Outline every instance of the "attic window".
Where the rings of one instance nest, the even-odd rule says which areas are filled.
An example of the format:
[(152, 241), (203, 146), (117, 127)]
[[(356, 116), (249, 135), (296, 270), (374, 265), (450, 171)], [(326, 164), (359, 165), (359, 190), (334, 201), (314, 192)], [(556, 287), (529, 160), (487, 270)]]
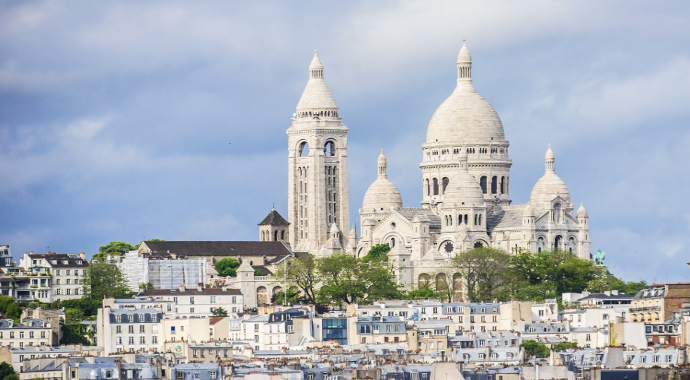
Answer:
[(395, 229), (394, 228), (396, 227), (396, 223), (394, 222), (391, 223), (391, 228)]

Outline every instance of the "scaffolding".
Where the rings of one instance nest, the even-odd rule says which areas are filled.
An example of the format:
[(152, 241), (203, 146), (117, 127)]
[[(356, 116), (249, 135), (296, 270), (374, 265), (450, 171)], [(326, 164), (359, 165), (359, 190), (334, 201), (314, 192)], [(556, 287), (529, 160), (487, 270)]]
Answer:
[(191, 287), (195, 287), (199, 284), (206, 284), (207, 270), (206, 260), (202, 259), (168, 260), (159, 260), (142, 257), (137, 251), (132, 251), (127, 253), (118, 265), (129, 286), (132, 291), (138, 291), (141, 284), (147, 284), (150, 282), (154, 289), (176, 289), (182, 286)]

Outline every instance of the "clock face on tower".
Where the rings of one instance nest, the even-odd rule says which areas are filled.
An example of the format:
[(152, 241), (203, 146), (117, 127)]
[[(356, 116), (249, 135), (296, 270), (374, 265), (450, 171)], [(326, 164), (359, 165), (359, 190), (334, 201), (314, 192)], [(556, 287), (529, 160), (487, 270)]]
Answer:
[(452, 253), (454, 247), (452, 241), (451, 243), (450, 241), (445, 243), (443, 249), (444, 247), (445, 252), (448, 254)]

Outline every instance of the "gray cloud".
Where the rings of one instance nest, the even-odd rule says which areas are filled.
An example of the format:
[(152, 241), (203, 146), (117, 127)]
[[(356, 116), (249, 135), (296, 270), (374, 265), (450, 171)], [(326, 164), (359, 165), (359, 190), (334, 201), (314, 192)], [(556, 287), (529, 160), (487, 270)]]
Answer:
[(398, 185), (407, 206), (418, 206), (421, 150), (427, 124), (434, 110), (454, 89), (455, 57), (465, 36), (474, 59), (475, 87), (494, 105), (504, 121), (513, 160), (511, 195), (516, 203), (527, 202), (532, 185), (543, 174), (543, 154), (549, 141), (555, 146), (558, 173), (570, 187), (574, 203), (583, 201), (591, 217), (593, 245), (607, 250), (610, 269), (628, 279), (684, 281), (688, 273), (682, 257), (688, 246), (688, 140), (689, 38), (687, 4), (649, 4), (642, 2), (464, 2), (446, 1), (360, 2), (332, 5), (273, 2), (123, 2), (112, 3), (4, 2), (0, 7), (0, 185), (0, 243), (11, 244), (16, 255), (26, 250), (84, 251), (91, 253), (110, 240), (171, 239), (256, 239), (256, 226), (274, 203), (281, 212), (286, 206), (286, 137), (284, 133), (306, 81), (312, 50), (318, 48), (326, 69), (326, 78), (350, 130), (351, 221), (355, 222), (363, 194), (375, 176), (375, 159), (383, 146), (389, 159), (389, 177)]

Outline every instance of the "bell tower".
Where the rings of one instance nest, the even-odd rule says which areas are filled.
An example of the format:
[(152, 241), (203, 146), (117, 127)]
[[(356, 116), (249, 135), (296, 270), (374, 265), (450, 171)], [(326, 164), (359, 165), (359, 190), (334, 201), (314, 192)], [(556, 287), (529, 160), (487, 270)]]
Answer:
[(324, 68), (316, 51), (309, 68), (309, 79), (292, 119), (292, 125), (287, 129), (288, 141), (288, 205), (289, 237), (291, 248), (295, 251), (309, 252), (318, 255), (326, 243), (334, 224), (339, 231), (340, 246), (346, 246), (347, 242), (342, 231), (350, 230), (347, 154), (347, 138), (348, 128), (344, 126), (336, 103), (324, 79)]

